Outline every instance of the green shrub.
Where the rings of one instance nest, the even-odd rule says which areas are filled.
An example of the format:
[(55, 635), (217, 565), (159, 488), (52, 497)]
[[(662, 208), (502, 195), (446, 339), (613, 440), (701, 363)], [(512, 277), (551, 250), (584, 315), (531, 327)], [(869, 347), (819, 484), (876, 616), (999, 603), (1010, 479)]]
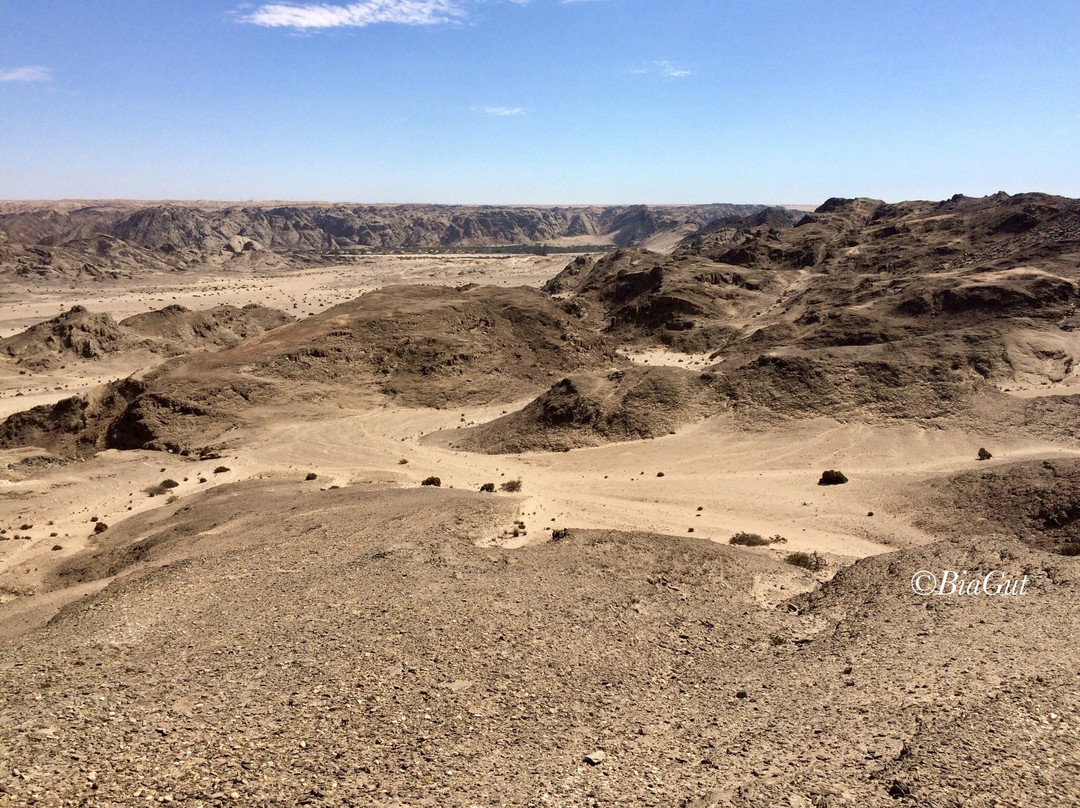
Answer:
[(785, 558), (786, 563), (814, 572), (821, 570), (827, 565), (825, 559), (816, 552), (812, 553), (808, 553), (799, 551), (788, 554)]
[(156, 485), (150, 486), (143, 490), (151, 497), (164, 494), (170, 490), (179, 486), (179, 483), (171, 479), (166, 479)]
[(759, 534), (740, 531), (732, 536), (729, 540), (729, 544), (743, 546), (767, 546), (770, 542)]
[(436, 476), (429, 476), (422, 481), (421, 485), (426, 486), (441, 487), (441, 479)]
[(515, 493), (520, 491), (522, 487), (522, 483), (520, 479), (505, 482), (500, 485), (500, 490), (506, 492)]

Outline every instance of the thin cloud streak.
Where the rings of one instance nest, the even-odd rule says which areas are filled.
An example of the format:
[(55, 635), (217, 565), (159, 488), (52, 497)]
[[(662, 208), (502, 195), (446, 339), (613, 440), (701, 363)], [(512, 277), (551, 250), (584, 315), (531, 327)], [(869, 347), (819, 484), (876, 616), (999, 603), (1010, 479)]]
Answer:
[(491, 106), (485, 106), (480, 109), (486, 114), (501, 117), (516, 116), (525, 114), (525, 108), (521, 107)]
[(26, 66), (0, 71), (0, 82), (46, 82), (52, 80), (51, 72), (48, 68), (40, 66)]
[(323, 3), (291, 4), (286, 3), (261, 5), (252, 12), (238, 16), (240, 22), (267, 27), (285, 27), (303, 30), (330, 29), (340, 27), (363, 27), (380, 23), (391, 23), (409, 25), (434, 25), (454, 22), (464, 16), (464, 11), (452, 0), (367, 0), (362, 2), (339, 5)]
[(685, 78), (694, 75), (693, 71), (683, 67), (675, 65), (669, 61), (663, 60), (654, 62), (647, 67), (628, 69), (626, 72), (633, 75), (658, 75), (668, 78)]
[(680, 67), (678, 67), (667, 61), (657, 62), (657, 68), (662, 75), (671, 78), (681, 78), (693, 75), (693, 71)]

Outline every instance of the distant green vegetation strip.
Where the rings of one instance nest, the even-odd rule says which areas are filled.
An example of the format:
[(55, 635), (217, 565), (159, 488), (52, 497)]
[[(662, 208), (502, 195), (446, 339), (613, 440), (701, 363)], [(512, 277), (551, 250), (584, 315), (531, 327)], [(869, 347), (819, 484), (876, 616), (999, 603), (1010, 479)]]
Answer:
[(321, 254), (330, 257), (399, 254), (430, 255), (460, 254), (525, 255), (539, 255), (587, 253), (592, 252), (609, 252), (617, 248), (613, 245), (596, 245), (554, 246), (539, 244), (441, 248), (426, 247), (418, 248), (379, 248), (371, 247), (337, 248), (325, 251)]

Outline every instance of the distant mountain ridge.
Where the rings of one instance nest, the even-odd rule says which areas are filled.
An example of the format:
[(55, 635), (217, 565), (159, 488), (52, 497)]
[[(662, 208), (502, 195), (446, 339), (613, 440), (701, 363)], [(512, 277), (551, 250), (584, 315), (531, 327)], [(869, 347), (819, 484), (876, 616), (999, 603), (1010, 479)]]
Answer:
[(646, 245), (652, 237), (677, 231), (696, 230), (725, 217), (755, 215), (767, 207), (761, 204), (579, 206), (353, 205), (336, 204), (205, 204), (104, 202), (83, 207), (29, 202), (0, 204), (0, 241), (51, 247), (102, 235), (119, 239), (146, 249), (220, 251), (237, 238), (252, 240), (259, 247), (275, 251), (308, 252), (355, 248), (400, 249), (488, 247), (546, 243), (610, 244), (616, 246)]

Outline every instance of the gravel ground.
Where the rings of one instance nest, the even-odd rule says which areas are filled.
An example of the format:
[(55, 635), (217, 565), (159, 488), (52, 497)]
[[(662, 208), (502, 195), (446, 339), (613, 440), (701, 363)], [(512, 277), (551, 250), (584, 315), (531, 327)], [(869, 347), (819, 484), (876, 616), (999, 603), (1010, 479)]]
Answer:
[[(442, 490), (349, 488), (303, 492), (280, 482), (218, 488), (176, 515), (166, 534), (107, 587), (0, 649), (0, 805), (429, 805), (1038, 806), (1075, 805), (1080, 798), (1077, 564), (1001, 537), (940, 543), (862, 560), (825, 583), (757, 552), (671, 536), (589, 531), (514, 550), (477, 547), (473, 539), (513, 515), (512, 499)], [(1024, 596), (918, 597), (909, 588), (914, 571), (958, 568), (1028, 576)], [(92, 553), (120, 557), (99, 547), (71, 564), (93, 578)], [(261, 514), (256, 523), (235, 519), (239, 507)]]

